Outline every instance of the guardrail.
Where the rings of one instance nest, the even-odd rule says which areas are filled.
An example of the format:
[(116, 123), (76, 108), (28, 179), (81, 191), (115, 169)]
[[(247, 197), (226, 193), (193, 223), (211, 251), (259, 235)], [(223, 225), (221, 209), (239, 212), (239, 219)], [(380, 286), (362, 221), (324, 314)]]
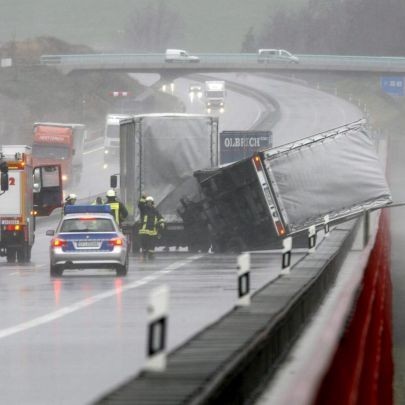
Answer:
[(245, 69), (264, 70), (279, 68), (297, 70), (337, 70), (405, 73), (405, 57), (386, 57), (331, 55), (313, 55), (303, 54), (297, 55), (300, 63), (292, 63), (287, 59), (269, 59), (264, 63), (259, 63), (257, 53), (202, 53), (196, 54), (201, 60), (197, 63), (190, 63), (186, 61), (170, 63), (165, 62), (165, 53), (142, 53), (136, 54), (118, 53), (102, 54), (50, 55), (41, 55), (40, 64), (70, 67), (72, 69), (88, 69), (92, 68), (105, 69), (116, 69), (128, 67), (150, 69), (176, 69), (183, 68), (200, 71), (215, 68), (229, 70), (237, 68), (241, 70)]
[(207, 328), (169, 355), (166, 371), (159, 373), (143, 372), (94, 403), (99, 404), (135, 403), (139, 405), (157, 403), (164, 405), (179, 404), (236, 404), (247, 403), (259, 385), (273, 374), (295, 340), (333, 284), (356, 235), (357, 226), (355, 222), (339, 226), (319, 244), (317, 252), (308, 255), (293, 266), (288, 278), (280, 277), (257, 292), (253, 297), (249, 307), (238, 307), (212, 325)]

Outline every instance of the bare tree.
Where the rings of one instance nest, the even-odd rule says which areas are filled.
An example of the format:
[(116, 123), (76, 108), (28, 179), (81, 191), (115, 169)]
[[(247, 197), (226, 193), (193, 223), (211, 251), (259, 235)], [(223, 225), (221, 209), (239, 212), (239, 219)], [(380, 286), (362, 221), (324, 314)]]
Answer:
[(241, 52), (256, 52), (256, 42), (254, 34), (253, 27), (250, 27), (247, 33), (244, 38), (243, 42), (242, 43)]
[(272, 47), (285, 47), (295, 52), (312, 53), (329, 53), (359, 55), (387, 55), (392, 56), (405, 54), (405, 47), (403, 39), (405, 35), (405, 5), (402, 0), (309, 0), (306, 8), (298, 11), (286, 12), (282, 10), (275, 13), (264, 26), (258, 38), (258, 44), (263, 47), (267, 44), (272, 44)]
[(136, 51), (149, 52), (154, 51), (159, 52), (165, 49), (173, 43), (177, 43), (181, 40), (184, 29), (184, 24), (178, 13), (170, 8), (164, 0), (149, 0), (145, 6), (139, 6), (134, 9), (129, 18), (126, 31), (128, 44), (128, 47)]

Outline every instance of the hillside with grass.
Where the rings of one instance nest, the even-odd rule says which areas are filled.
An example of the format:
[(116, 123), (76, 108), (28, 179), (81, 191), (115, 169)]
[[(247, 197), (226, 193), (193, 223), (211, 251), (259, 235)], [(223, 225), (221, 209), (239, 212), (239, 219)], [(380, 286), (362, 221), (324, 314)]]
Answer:
[[(115, 90), (125, 90), (135, 97), (144, 93), (145, 88), (127, 75), (120, 73), (88, 72), (66, 75), (52, 67), (38, 65), (39, 55), (46, 53), (76, 53), (81, 51), (92, 52), (92, 49), (84, 46), (74, 46), (54, 38), (42, 37), (26, 41), (18, 41), (4, 44), (0, 49), (0, 58), (13, 54), (14, 66), (1, 69), (0, 80), (0, 143), (5, 144), (32, 144), (32, 123), (40, 121), (82, 123), (86, 125), (91, 136), (102, 135), (106, 113), (117, 112), (116, 100), (110, 93)], [(141, 105), (134, 102), (134, 109), (132, 113), (145, 113), (161, 111), (182, 111), (182, 106), (174, 97), (153, 90), (148, 90), (148, 96)], [(130, 97), (127, 102), (132, 102)]]

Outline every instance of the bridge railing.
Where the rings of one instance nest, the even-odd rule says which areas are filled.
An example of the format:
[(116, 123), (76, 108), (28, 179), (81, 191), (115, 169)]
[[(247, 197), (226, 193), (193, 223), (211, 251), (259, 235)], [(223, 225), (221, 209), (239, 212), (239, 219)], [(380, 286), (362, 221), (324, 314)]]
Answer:
[[(165, 53), (138, 53), (134, 54), (128, 53), (95, 53), (90, 54), (42, 55), (40, 58), (40, 64), (97, 64), (120, 63), (165, 63)], [(299, 65), (315, 65), (329, 64), (345, 66), (364, 66), (368, 67), (373, 66), (405, 66), (405, 57), (386, 57), (364, 56), (336, 55), (320, 55), (300, 54), (296, 56), (299, 58)], [(194, 55), (200, 57), (200, 63), (206, 64), (219, 63), (229, 63), (258, 64), (258, 55), (255, 53), (199, 53)], [(280, 63), (282, 60), (272, 59), (268, 59), (269, 62)], [(187, 63), (187, 61), (175, 63)], [(282, 63), (288, 63), (286, 60)]]

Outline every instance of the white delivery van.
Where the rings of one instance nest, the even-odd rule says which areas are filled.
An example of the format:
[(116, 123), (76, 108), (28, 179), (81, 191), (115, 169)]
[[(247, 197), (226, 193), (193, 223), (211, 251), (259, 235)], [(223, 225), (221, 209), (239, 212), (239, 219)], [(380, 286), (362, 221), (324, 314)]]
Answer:
[(167, 49), (165, 55), (165, 61), (168, 62), (193, 62), (195, 63), (200, 61), (199, 57), (191, 55), (188, 54), (185, 50), (175, 49)]
[(291, 63), (299, 63), (298, 57), (285, 50), (281, 49), (258, 49), (258, 63), (270, 63), (274, 62)]

